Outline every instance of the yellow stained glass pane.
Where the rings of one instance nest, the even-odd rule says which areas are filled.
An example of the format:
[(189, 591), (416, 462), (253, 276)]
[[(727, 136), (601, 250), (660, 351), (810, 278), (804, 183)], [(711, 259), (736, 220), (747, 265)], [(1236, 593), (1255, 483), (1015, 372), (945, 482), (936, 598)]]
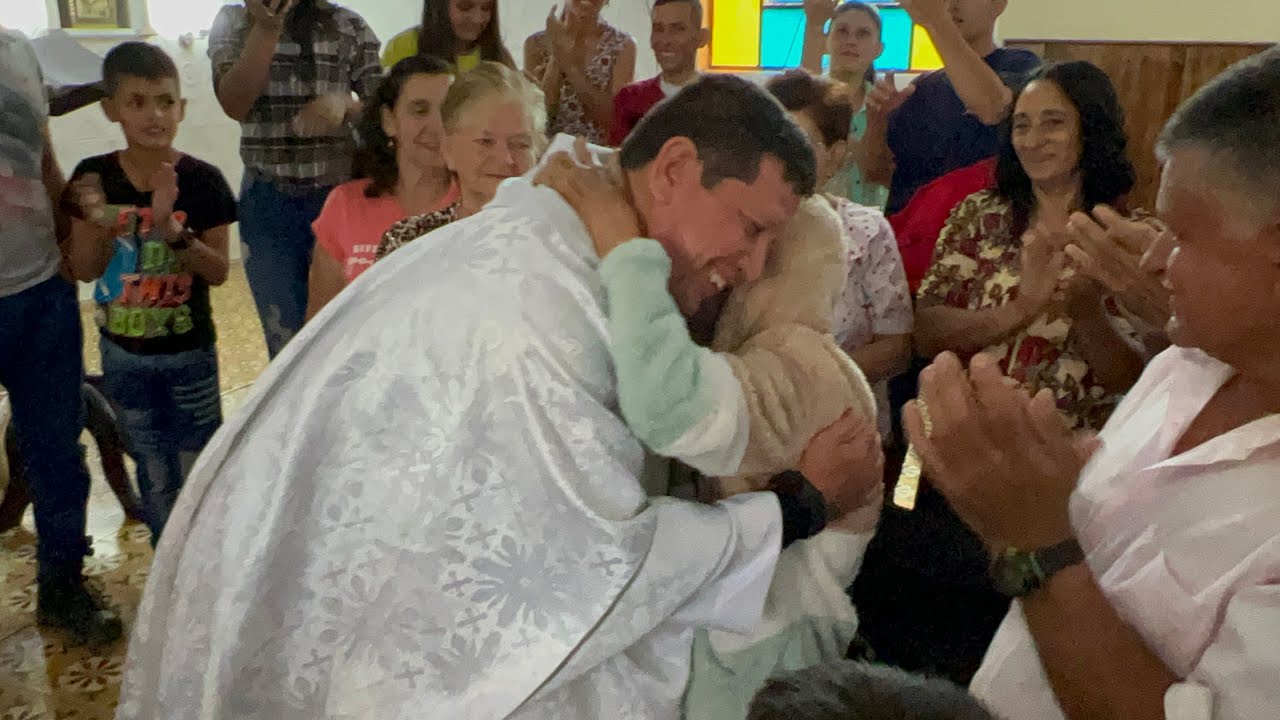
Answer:
[(715, 0), (713, 10), (711, 49), (711, 65), (719, 67), (755, 67), (759, 66), (762, 0)]
[(943, 62), (928, 32), (921, 25), (914, 25), (910, 61), (911, 70), (935, 70), (943, 67)]

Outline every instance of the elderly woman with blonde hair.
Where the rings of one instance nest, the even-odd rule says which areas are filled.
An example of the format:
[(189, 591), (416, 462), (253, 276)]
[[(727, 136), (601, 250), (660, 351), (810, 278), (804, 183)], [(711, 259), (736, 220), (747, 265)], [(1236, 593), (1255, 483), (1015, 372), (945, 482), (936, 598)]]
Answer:
[(457, 202), (442, 210), (405, 219), (386, 231), (375, 257), (380, 259), (418, 237), (477, 212), (493, 198), (501, 181), (529, 172), (546, 145), (546, 113), (541, 91), (521, 74), (500, 63), (486, 61), (455, 79), (441, 106), (445, 134), (442, 149), (446, 166), (454, 173), (460, 192)]

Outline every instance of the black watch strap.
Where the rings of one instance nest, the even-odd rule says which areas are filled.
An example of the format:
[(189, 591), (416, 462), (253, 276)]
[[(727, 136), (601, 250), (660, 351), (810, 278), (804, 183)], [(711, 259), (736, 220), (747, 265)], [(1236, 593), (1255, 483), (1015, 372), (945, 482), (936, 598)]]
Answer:
[(1042, 583), (1057, 572), (1083, 562), (1087, 558), (1077, 539), (1071, 538), (1056, 545), (1038, 550), (1035, 554), (1042, 576)]
[(197, 238), (197, 234), (189, 228), (185, 228), (172, 240), (167, 242), (168, 246), (173, 250), (178, 251), (189, 249), (193, 241)]
[(1028, 552), (1011, 548), (995, 558), (992, 564), (991, 575), (997, 590), (1012, 597), (1023, 597), (1043, 587), (1052, 576), (1065, 569), (1083, 562), (1087, 557), (1076, 539), (1072, 538), (1055, 545)]

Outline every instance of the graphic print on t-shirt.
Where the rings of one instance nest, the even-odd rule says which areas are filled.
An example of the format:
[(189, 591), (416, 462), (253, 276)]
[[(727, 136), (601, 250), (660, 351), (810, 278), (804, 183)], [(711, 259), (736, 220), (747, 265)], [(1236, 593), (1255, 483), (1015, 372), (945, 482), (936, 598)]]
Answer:
[[(96, 285), (94, 297), (99, 306), (98, 323), (109, 335), (132, 339), (150, 339), (190, 333), (194, 328), (190, 303), (192, 295), (194, 276), (183, 267), (175, 252), (164, 241), (149, 239), (152, 229), (152, 212), (150, 208), (123, 207), (119, 209), (113, 228), (115, 250), (106, 270)], [(174, 218), (185, 225), (186, 215), (181, 211), (174, 211)]]

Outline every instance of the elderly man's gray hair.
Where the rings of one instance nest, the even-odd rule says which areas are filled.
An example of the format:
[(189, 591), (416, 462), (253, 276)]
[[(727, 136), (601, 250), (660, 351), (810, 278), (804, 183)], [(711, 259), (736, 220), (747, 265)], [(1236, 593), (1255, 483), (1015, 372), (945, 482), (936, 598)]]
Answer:
[(1233, 65), (1204, 86), (1177, 110), (1166, 125), (1159, 140), (1157, 151), (1163, 160), (1176, 150), (1186, 147), (1201, 147), (1221, 159), (1250, 193), (1251, 204), (1264, 212), (1273, 212), (1280, 207), (1280, 105), (1280, 45)]
[(747, 720), (997, 720), (989, 711), (960, 687), (944, 680), (910, 674), (895, 668), (850, 661), (841, 661), (775, 676), (755, 697), (748, 711)]

